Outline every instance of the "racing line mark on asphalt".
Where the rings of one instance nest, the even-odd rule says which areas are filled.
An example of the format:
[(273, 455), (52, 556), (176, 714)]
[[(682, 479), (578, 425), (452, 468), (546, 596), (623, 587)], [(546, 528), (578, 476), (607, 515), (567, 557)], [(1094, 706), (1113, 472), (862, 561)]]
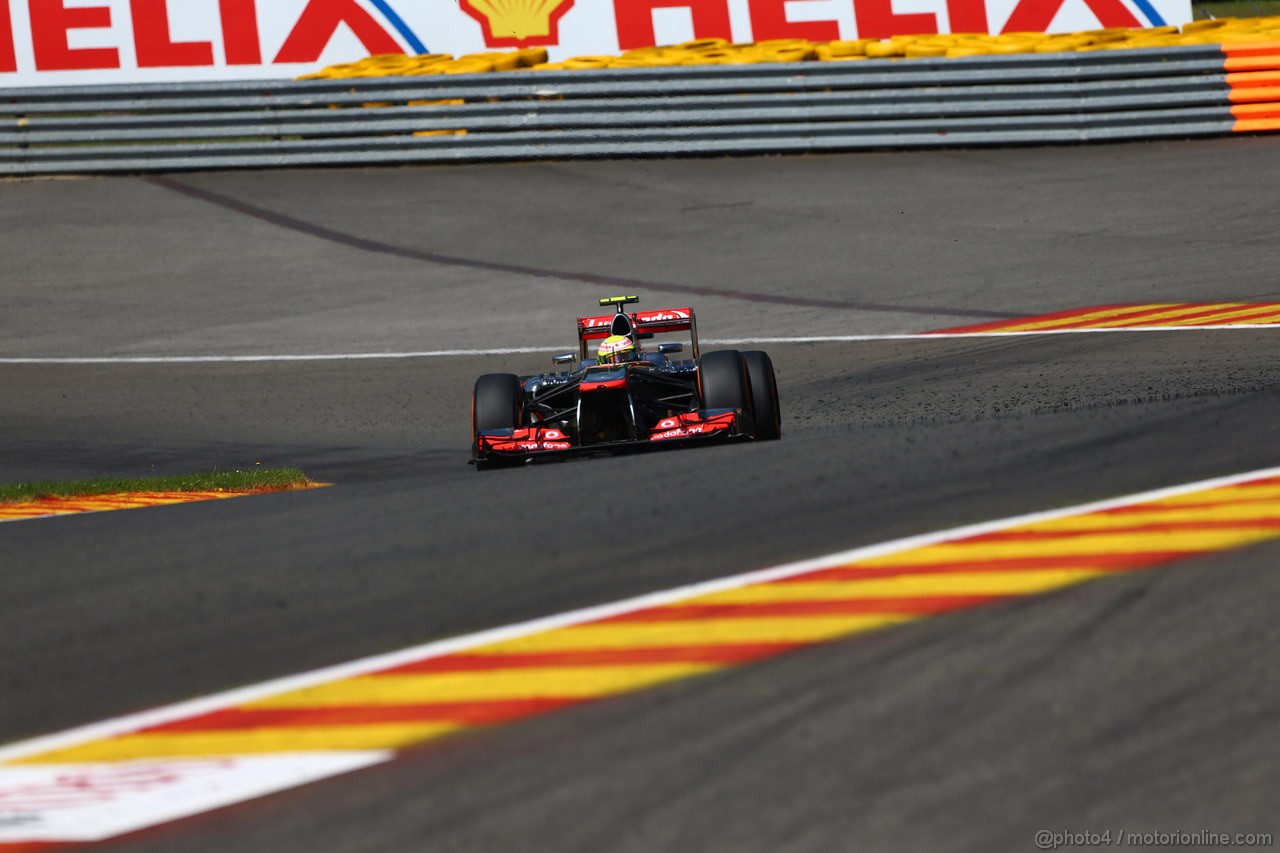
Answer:
[(462, 730), (508, 722), (731, 667), (906, 622), (1280, 538), (1280, 468), (1272, 468), (1089, 504), (916, 536), (453, 638), (0, 747), (0, 852), (32, 844), (102, 840), (391, 760), (398, 751)]
[(142, 179), (152, 184), (301, 234), (359, 250), (428, 263), (554, 280), (578, 282), (609, 289), (628, 290), (639, 289), (665, 293), (724, 298), (752, 302), (855, 311), (1012, 319), (1023, 315), (1002, 312), (850, 302), (747, 292), (669, 283), (649, 282), (627, 278), (543, 269), (416, 250), (358, 237), (263, 208), (217, 193), (180, 182), (168, 177), (151, 176)]

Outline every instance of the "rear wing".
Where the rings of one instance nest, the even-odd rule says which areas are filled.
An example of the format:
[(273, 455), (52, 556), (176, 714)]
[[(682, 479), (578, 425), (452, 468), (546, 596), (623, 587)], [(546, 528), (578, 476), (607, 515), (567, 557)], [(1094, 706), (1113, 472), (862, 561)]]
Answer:
[(614, 328), (620, 317), (627, 317), (633, 333), (641, 337), (671, 333), (690, 332), (693, 359), (700, 357), (695, 313), (692, 308), (672, 308), (637, 312), (625, 315), (621, 313), (577, 318), (581, 355), (584, 360), (588, 358), (588, 341), (602, 339), (616, 333)]

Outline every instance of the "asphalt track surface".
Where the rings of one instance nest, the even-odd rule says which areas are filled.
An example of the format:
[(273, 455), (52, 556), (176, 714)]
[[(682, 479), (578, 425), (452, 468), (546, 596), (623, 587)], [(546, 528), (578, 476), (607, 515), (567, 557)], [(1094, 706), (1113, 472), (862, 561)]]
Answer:
[[(0, 525), (0, 743), (382, 651), (900, 536), (1280, 464), (1280, 335), (1264, 331), (1107, 334), (1029, 338), (772, 345), (786, 418), (783, 442), (594, 460), (478, 474), (465, 465), (469, 388), (478, 372), (540, 370), (546, 355), (299, 362), (0, 365), (0, 481), (290, 464), (337, 485), (310, 492)], [(0, 358), (341, 353), (572, 345), (572, 317), (619, 289), (640, 291), (647, 306), (694, 304), (705, 338), (909, 332), (1108, 302), (1278, 301), (1279, 144), (1267, 139), (1208, 142), (899, 154), (260, 173), (0, 183)], [(1278, 832), (1274, 792), (1280, 789), (1280, 582), (1274, 543), (891, 629), (485, 732), (435, 742), (396, 762), (137, 835), (102, 849), (212, 851), (629, 851), (1032, 850), (1035, 830)]]

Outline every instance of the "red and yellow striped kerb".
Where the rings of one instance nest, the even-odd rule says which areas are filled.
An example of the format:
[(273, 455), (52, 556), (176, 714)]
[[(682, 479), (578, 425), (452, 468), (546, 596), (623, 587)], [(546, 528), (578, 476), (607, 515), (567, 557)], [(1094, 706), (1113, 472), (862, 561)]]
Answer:
[(1203, 484), (1197, 490), (1160, 492), (1116, 502), (891, 543), (816, 562), (760, 571), (559, 619), (477, 635), (472, 644), (436, 645), (330, 671), (296, 678), (290, 685), (238, 693), (243, 699), (130, 730), (69, 742), (7, 760), (9, 766), (353, 750), (398, 750), (458, 732), (512, 721), (685, 678), (706, 675), (796, 650), (963, 609), (1001, 602), (1262, 542), (1280, 536), (1280, 470), (1257, 479)]
[(1256, 327), (1280, 324), (1280, 303), (1255, 303), (1226, 302), (1222, 303), (1187, 303), (1119, 304), (1089, 307), (1011, 320), (1004, 320), (932, 331), (924, 334), (1013, 333), (1119, 329)]
[[(0, 503), (0, 522), (31, 519), (74, 514), (150, 507), (231, 498), (282, 490), (277, 488), (251, 490), (151, 491), (72, 497), (48, 497), (14, 502)], [(329, 484), (309, 483), (291, 487), (286, 490), (293, 490), (322, 487)]]
[(205, 491), (157, 491), (75, 497), (51, 497), (8, 503), (0, 503), (0, 521), (26, 519), (82, 513), (147, 507), (218, 499), (242, 496), (250, 492)]

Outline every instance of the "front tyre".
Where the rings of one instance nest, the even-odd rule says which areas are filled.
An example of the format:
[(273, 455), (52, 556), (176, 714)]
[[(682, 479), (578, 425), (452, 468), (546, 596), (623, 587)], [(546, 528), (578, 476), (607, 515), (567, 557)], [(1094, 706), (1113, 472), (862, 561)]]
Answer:
[(477, 456), (478, 448), (477, 436), (481, 432), (490, 430), (515, 429), (520, 425), (522, 393), (518, 377), (513, 374), (487, 374), (480, 377), (475, 383), (472, 402), (472, 420), (473, 456)]
[(746, 363), (741, 353), (735, 350), (726, 350), (705, 353), (699, 359), (697, 380), (699, 398), (703, 409), (741, 409), (751, 416), (753, 412), (751, 389)]
[(751, 394), (754, 406), (754, 437), (758, 440), (775, 440), (781, 438), (781, 418), (775, 374), (771, 359), (768, 354), (762, 351), (749, 351), (741, 353), (747, 368)]

